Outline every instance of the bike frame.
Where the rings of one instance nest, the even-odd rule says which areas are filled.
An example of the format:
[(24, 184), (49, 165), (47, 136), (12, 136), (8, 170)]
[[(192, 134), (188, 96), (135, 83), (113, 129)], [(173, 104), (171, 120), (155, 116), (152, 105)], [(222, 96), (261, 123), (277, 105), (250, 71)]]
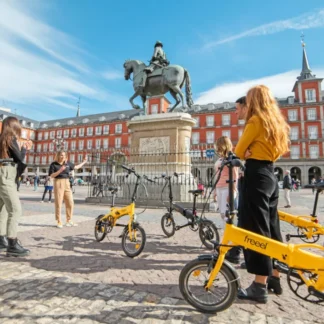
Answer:
[[(241, 246), (283, 262), (290, 268), (294, 268), (308, 287), (312, 287), (319, 292), (324, 292), (324, 257), (302, 249), (310, 248), (324, 251), (324, 247), (313, 244), (286, 244), (263, 236), (237, 227), (233, 223), (233, 219), (235, 215), (234, 207), (233, 186), (233, 167), (242, 166), (241, 162), (230, 158), (222, 167), (229, 166), (229, 204), (230, 208), (229, 213), (229, 219), (226, 224), (223, 238), (221, 244), (219, 244), (219, 254), (214, 267), (210, 274), (208, 281), (205, 287), (207, 289), (211, 288), (216, 277), (221, 268), (225, 258), (226, 253), (234, 246)], [(302, 272), (309, 271), (318, 275), (317, 281), (307, 278)]]
[[(110, 217), (113, 217), (113, 226), (124, 226), (122, 227), (128, 226), (128, 228), (130, 239), (133, 239), (132, 229), (132, 225), (135, 219), (135, 208), (136, 196), (139, 184), (141, 183), (141, 176), (140, 176), (133, 171), (131, 172), (134, 173), (137, 178), (132, 196), (131, 200), (132, 202), (128, 205), (124, 207), (114, 207), (114, 197), (115, 193), (113, 193), (112, 201), (112, 205), (110, 211), (101, 218), (102, 220), (106, 220)], [(129, 216), (129, 220), (127, 225), (125, 225), (117, 224), (118, 219), (125, 216)], [(136, 238), (136, 231), (135, 233), (135, 240)]]

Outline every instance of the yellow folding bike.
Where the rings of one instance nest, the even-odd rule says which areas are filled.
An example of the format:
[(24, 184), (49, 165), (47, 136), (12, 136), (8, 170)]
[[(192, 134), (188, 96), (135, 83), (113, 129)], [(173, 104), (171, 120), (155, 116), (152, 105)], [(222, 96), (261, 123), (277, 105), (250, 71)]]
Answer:
[(279, 261), (282, 265), (286, 265), (286, 271), (282, 266), (276, 269), (286, 272), (288, 284), (291, 290), (300, 298), (309, 302), (320, 304), (324, 302), (324, 257), (309, 251), (304, 250), (310, 248), (324, 251), (324, 247), (313, 244), (286, 244), (237, 227), (233, 223), (233, 219), (236, 213), (234, 209), (233, 184), (233, 167), (239, 167), (244, 168), (242, 162), (231, 153), (222, 165), (217, 180), (216, 184), (220, 177), (222, 170), (226, 165), (229, 169), (229, 205), (228, 220), (226, 224), (223, 238), (221, 243), (215, 242), (215, 254), (201, 255), (196, 259), (190, 262), (182, 269), (179, 280), (179, 284), (180, 290), (185, 300), (194, 307), (201, 311), (208, 312), (216, 312), (224, 310), (231, 306), (236, 298), (240, 282), (238, 274), (231, 264), (225, 260), (226, 253), (234, 246), (241, 246), (268, 256)]
[(324, 183), (320, 183), (318, 184), (304, 186), (307, 188), (312, 188), (316, 190), (315, 200), (314, 202), (313, 211), (311, 215), (301, 215), (297, 216), (282, 211), (278, 211), (279, 219), (283, 221), (287, 222), (296, 227), (297, 227), (297, 234), (286, 234), (286, 239), (288, 242), (291, 238), (296, 237), (300, 238), (303, 241), (307, 243), (314, 243), (318, 241), (320, 237), (320, 235), (324, 235), (324, 226), (318, 223), (318, 219), (316, 214), (319, 195), (324, 189)]
[[(96, 218), (95, 229), (95, 237), (98, 242), (102, 241), (106, 236), (106, 235), (112, 231), (115, 226), (120, 226), (124, 227), (122, 235), (122, 248), (125, 254), (130, 257), (136, 257), (143, 251), (146, 241), (146, 235), (144, 229), (140, 226), (136, 220), (135, 207), (135, 200), (136, 202), (138, 188), (141, 183), (142, 177), (138, 174), (134, 170), (122, 165), (122, 168), (128, 172), (127, 177), (131, 174), (133, 174), (137, 177), (130, 204), (120, 208), (114, 207), (115, 203), (115, 196), (118, 190), (118, 187), (108, 187), (108, 191), (110, 191), (112, 195), (112, 202), (110, 211), (106, 214), (100, 215)], [(118, 219), (124, 216), (129, 216), (129, 220), (127, 225), (117, 223)], [(145, 176), (143, 178), (150, 182), (154, 182), (154, 181)]]

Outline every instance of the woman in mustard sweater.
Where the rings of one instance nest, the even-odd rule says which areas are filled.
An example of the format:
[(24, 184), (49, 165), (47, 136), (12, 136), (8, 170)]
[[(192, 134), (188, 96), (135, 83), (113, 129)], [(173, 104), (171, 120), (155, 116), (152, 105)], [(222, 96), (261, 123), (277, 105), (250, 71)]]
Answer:
[[(289, 150), (289, 133), (290, 129), (281, 112), (274, 97), (266, 86), (260, 85), (250, 89), (247, 95), (247, 106), (246, 125), (243, 133), (234, 151), (238, 157), (246, 160), (246, 165), (245, 178), (243, 191), (243, 204), (241, 220), (241, 227), (245, 229), (276, 240), (282, 241), (280, 226), (277, 210), (279, 191), (277, 180), (274, 174), (274, 163), (278, 158)], [(266, 303), (268, 298), (267, 289), (272, 290), (277, 294), (281, 294), (282, 290), (279, 277), (279, 272), (273, 269), (271, 258), (250, 250), (244, 250), (244, 254), (247, 270), (250, 273), (255, 274), (255, 279), (251, 285), (246, 289), (241, 289), (238, 293), (238, 298), (253, 300), (262, 303)]]

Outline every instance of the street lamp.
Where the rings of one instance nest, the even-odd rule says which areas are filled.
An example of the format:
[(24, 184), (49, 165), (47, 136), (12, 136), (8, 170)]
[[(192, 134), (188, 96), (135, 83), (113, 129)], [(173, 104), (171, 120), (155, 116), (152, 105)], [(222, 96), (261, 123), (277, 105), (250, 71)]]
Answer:
[(54, 140), (52, 141), (55, 146), (56, 146), (56, 150), (59, 151), (63, 149), (61, 148), (65, 146), (63, 145), (67, 142), (62, 138), (54, 138), (56, 139), (52, 139)]

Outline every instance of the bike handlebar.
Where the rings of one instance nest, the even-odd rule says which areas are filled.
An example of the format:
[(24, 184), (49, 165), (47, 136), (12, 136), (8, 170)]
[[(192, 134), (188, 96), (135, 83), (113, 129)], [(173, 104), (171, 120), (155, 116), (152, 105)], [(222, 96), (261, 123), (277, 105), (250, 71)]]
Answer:
[(144, 174), (143, 178), (148, 181), (152, 183), (155, 183), (155, 181), (149, 178), (145, 175)]

